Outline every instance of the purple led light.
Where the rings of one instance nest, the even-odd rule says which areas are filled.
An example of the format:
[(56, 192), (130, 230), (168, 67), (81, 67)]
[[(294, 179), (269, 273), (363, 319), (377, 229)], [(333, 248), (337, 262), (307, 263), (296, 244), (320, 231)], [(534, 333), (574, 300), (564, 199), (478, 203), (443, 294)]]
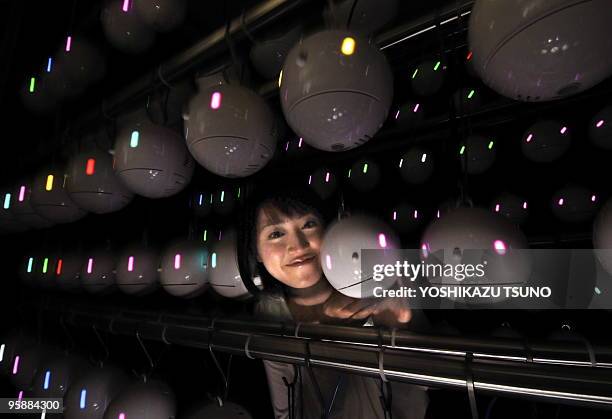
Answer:
[(527, 201), (524, 201), (522, 206), (524, 210), (525, 209), (526, 211), (527, 207)]
[(418, 110), (420, 106), (420, 104), (418, 103), (414, 106), (413, 111), (415, 114)]
[(413, 216), (416, 220), (418, 217), (418, 210), (415, 209), (413, 215)]
[(527, 143), (531, 141), (533, 137), (533, 134), (530, 133), (526, 139), (526, 141)]
[(393, 211), (393, 217), (392, 217), (394, 221), (397, 220), (397, 211)]
[(440, 218), (440, 210), (438, 210), (436, 216), (438, 218)]
[(565, 134), (567, 131), (567, 126), (566, 128), (565, 126), (561, 128), (560, 132), (561, 134)]
[(87, 268), (87, 273), (90, 274), (92, 273), (93, 267), (93, 258), (89, 258)]
[(127, 268), (129, 272), (132, 272), (134, 267), (134, 258), (133, 256), (129, 256), (128, 261), (128, 268)]
[(18, 396), (18, 401), (21, 401), (23, 398), (24, 393), (23, 391), (19, 391)]
[(210, 107), (215, 110), (219, 109), (221, 105), (222, 96), (220, 92), (214, 92), (211, 97)]
[(18, 201), (19, 199), (19, 202), (23, 202), (25, 198), (25, 193), (26, 187), (21, 185), (19, 195)]
[(400, 114), (400, 110), (398, 109), (396, 113), (395, 117), (396, 121), (398, 119)]
[(174, 260), (174, 266), (175, 270), (176, 270), (180, 269), (181, 263), (181, 256), (180, 254), (176, 254)]
[(505, 243), (501, 240), (495, 240), (493, 244), (493, 246), (497, 254), (502, 255), (504, 255), (506, 252), (507, 248)]
[(288, 151), (289, 145), (289, 140), (286, 144), (285, 150)]
[(564, 204), (564, 200), (565, 199), (561, 198), (558, 200), (558, 205), (561, 206)]
[(594, 202), (596, 201), (596, 196), (594, 193), (591, 197), (591, 201)]
[(596, 125), (597, 128), (599, 128), (603, 126), (604, 124), (604, 120), (602, 119), (598, 121)]
[(66, 41), (66, 45), (65, 50), (66, 52), (70, 52), (71, 48), (72, 41), (72, 37), (70, 36), (68, 36)]
[(298, 144), (298, 148), (301, 148), (302, 144), (303, 138), (300, 137), (299, 140)]
[(379, 244), (380, 247), (385, 248), (387, 247), (387, 243), (386, 236), (382, 233), (381, 232), (378, 236), (378, 240)]
[(120, 413), (118, 417), (118, 419), (126, 419), (126, 417), (125, 413)]
[(429, 253), (429, 246), (425, 243), (424, 242), (421, 246), (422, 253), (425, 258), (427, 258)]
[(328, 172), (326, 172), (325, 182), (328, 183), (330, 178), (330, 173)]
[(312, 179), (312, 175), (310, 175), (308, 180), (308, 184), (311, 185)]
[(500, 210), (500, 204), (496, 204), (495, 207), (495, 212), (499, 212)]
[(18, 354), (15, 358), (12, 372), (14, 376), (15, 375), (16, 375), (18, 371), (19, 365), (20, 357)]
[(129, 5), (130, 1), (128, 0), (124, 0), (123, 3), (122, 8), (123, 12), (128, 12), (129, 8)]

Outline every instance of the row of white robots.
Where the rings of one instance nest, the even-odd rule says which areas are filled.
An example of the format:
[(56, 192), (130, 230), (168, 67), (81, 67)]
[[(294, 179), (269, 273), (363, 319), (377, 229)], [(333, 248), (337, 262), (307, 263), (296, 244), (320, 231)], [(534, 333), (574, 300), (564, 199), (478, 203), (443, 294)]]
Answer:
[[(44, 288), (55, 287), (68, 290), (82, 289), (95, 294), (107, 293), (117, 287), (126, 294), (143, 295), (152, 292), (160, 285), (171, 295), (187, 298), (198, 296), (210, 287), (223, 297), (243, 299), (251, 295), (240, 275), (237, 258), (235, 230), (226, 230), (211, 247), (191, 241), (182, 241), (170, 245), (159, 258), (155, 251), (144, 246), (128, 247), (116, 260), (111, 252), (103, 250), (89, 254), (76, 254), (59, 256), (38, 253), (24, 256), (19, 269), (20, 275), (26, 283)], [(418, 256), (408, 263), (426, 262), (454, 266), (467, 264), (474, 251), (478, 252), (479, 263), (486, 259), (488, 264), (486, 275), (459, 282), (453, 276), (441, 273), (421, 276), (433, 284), (463, 286), (467, 284), (488, 285), (527, 285), (532, 277), (532, 260), (538, 257), (520, 250), (529, 249), (528, 241), (516, 225), (499, 213), (477, 207), (459, 206), (446, 210), (427, 227), (422, 237)], [(407, 259), (400, 251), (401, 244), (396, 231), (377, 218), (357, 214), (347, 216), (332, 223), (326, 230), (320, 252), (320, 262), (326, 278), (335, 289), (348, 296), (355, 298), (378, 296), (373, 288), (390, 289), (401, 285), (400, 274), (392, 275), (381, 281), (376, 279), (374, 265), (393, 264)], [(601, 210), (595, 222), (593, 237), (595, 253), (603, 268), (612, 275), (612, 213), (612, 202), (608, 202)], [(368, 249), (383, 251), (369, 259), (365, 253)], [(256, 286), (261, 287), (260, 277), (252, 278)], [(487, 300), (486, 303), (495, 303), (500, 300)], [(602, 286), (597, 290), (608, 289)]]
[[(16, 401), (26, 402), (32, 398), (55, 399), (63, 399), (63, 415), (47, 413), (46, 417), (63, 417), (67, 419), (128, 419), (133, 418), (162, 419), (175, 418), (177, 414), (177, 403), (173, 390), (165, 383), (159, 380), (135, 379), (113, 365), (102, 363), (94, 366), (79, 356), (66, 353), (35, 341), (26, 335), (17, 334), (0, 338), (0, 377), (9, 378), (16, 391), (12, 398)], [(250, 413), (240, 405), (224, 401), (215, 402), (209, 401), (197, 403), (185, 412), (183, 417), (193, 419), (205, 418), (228, 419), (251, 419)]]

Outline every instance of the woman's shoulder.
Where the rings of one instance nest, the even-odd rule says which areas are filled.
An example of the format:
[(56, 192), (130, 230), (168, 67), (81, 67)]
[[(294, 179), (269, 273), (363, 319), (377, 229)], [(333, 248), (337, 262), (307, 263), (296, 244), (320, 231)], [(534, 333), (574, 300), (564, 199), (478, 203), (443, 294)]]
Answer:
[(254, 313), (256, 317), (264, 320), (277, 321), (283, 321), (292, 320), (292, 316), (288, 306), (285, 294), (281, 289), (272, 289), (263, 291), (258, 295), (258, 300), (255, 304)]

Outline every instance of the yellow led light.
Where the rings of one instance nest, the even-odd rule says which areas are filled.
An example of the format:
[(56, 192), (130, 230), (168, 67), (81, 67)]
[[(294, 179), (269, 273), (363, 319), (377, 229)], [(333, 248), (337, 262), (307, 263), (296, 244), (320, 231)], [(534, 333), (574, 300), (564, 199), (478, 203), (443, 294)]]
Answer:
[(280, 88), (281, 86), (283, 73), (282, 69), (279, 74), (278, 83), (278, 87)]
[(354, 38), (350, 37), (347, 37), (343, 39), (341, 48), (341, 52), (345, 55), (351, 55), (354, 53), (356, 44)]
[(45, 187), (46, 191), (51, 191), (53, 187), (53, 184), (54, 176), (50, 174), (50, 175), (47, 176), (46, 186)]

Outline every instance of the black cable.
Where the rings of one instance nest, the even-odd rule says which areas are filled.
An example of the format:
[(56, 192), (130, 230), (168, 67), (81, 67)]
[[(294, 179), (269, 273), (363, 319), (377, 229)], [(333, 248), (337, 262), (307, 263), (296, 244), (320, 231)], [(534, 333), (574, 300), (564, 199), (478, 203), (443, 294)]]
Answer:
[(359, 0), (354, 0), (347, 20), (347, 26), (346, 24), (347, 29), (350, 29), (350, 26), (353, 16), (356, 6)]

